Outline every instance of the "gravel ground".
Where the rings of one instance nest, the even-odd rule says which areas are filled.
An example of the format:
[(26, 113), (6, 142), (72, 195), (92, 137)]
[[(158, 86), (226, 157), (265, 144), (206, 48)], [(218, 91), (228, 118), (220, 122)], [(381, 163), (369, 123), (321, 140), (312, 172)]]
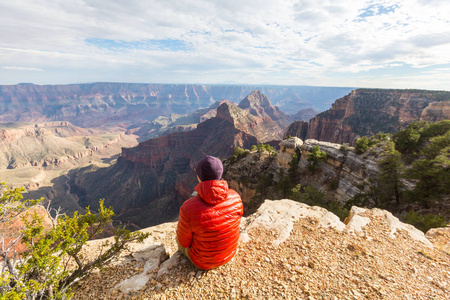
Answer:
[[(450, 291), (450, 255), (437, 247), (432, 249), (414, 240), (405, 232), (397, 232), (395, 240), (389, 237), (389, 227), (382, 218), (372, 216), (371, 221), (365, 228), (365, 236), (359, 236), (343, 230), (319, 228), (317, 220), (309, 217), (296, 221), (291, 236), (277, 247), (273, 246), (271, 242), (277, 238), (278, 232), (259, 228), (251, 228), (248, 233), (251, 241), (239, 244), (239, 251), (230, 263), (210, 271), (200, 271), (185, 259), (181, 258), (179, 263), (166, 275), (156, 278), (157, 270), (151, 273), (151, 278), (144, 288), (136, 292), (125, 294), (114, 289), (114, 285), (131, 276), (142, 272), (144, 264), (128, 259), (129, 263), (124, 265), (112, 264), (99, 272), (95, 272), (77, 283), (74, 289), (75, 294), (74, 299), (412, 299), (449, 299)], [(152, 233), (153, 240), (164, 244), (170, 255), (176, 251), (175, 238), (176, 223), (169, 223)]]

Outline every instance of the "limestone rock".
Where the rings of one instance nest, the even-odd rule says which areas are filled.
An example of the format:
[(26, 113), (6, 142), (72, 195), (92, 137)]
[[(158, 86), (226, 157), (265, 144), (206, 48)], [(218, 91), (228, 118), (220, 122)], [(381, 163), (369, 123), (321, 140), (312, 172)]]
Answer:
[(286, 199), (273, 201), (267, 199), (255, 213), (246, 219), (242, 224), (241, 234), (245, 236), (240, 240), (244, 242), (247, 238), (245, 235), (248, 230), (255, 227), (261, 227), (270, 230), (274, 230), (278, 232), (278, 238), (271, 243), (275, 246), (277, 246), (285, 241), (290, 236), (294, 222), (301, 218), (312, 218), (317, 219), (320, 227), (332, 227), (338, 230), (344, 230), (345, 226), (336, 215), (323, 208), (315, 206), (309, 206), (305, 204)]
[(348, 217), (347, 217), (345, 221), (347, 228), (355, 231), (360, 233), (364, 231), (363, 227), (369, 224), (371, 218), (380, 217), (388, 224), (389, 228), (389, 235), (391, 238), (395, 238), (395, 233), (400, 230), (407, 232), (411, 238), (423, 243), (427, 246), (432, 247), (432, 243), (425, 237), (424, 233), (413, 226), (402, 222), (390, 212), (378, 208), (368, 209), (353, 206)]
[(183, 256), (181, 252), (179, 251), (177, 251), (173, 256), (161, 264), (161, 266), (158, 271), (157, 277), (160, 277), (168, 273), (170, 269), (171, 269), (178, 264), (178, 260)]
[(440, 228), (433, 228), (428, 231), (425, 235), (425, 237), (431, 241), (437, 248), (441, 249), (447, 253), (450, 254), (450, 224), (449, 226)]
[(312, 150), (314, 146), (319, 146), (321, 150), (327, 154), (327, 160), (319, 164), (321, 170), (322, 176), (321, 180), (316, 180), (309, 183), (317, 187), (330, 179), (338, 179), (338, 184), (335, 197), (337, 201), (345, 201), (361, 192), (358, 187), (370, 178), (375, 178), (378, 173), (378, 168), (377, 161), (371, 157), (364, 157), (355, 153), (353, 146), (346, 149), (342, 149), (340, 144), (319, 141), (312, 139), (307, 139), (301, 147), (302, 151), (300, 165), (303, 168), (307, 168), (308, 163), (307, 156)]
[(286, 139), (281, 142), (280, 143), (280, 151), (291, 149), (295, 150), (300, 149), (300, 148), (303, 144), (303, 142), (300, 138), (296, 137), (292, 137)]
[(347, 229), (356, 233), (361, 234), (363, 231), (363, 227), (370, 223), (370, 219), (371, 218), (362, 216), (362, 214), (366, 211), (364, 208), (360, 208), (355, 206), (353, 206), (349, 212), (349, 216), (345, 219), (344, 223), (346, 224)]
[(289, 164), (292, 160), (292, 156), (295, 152), (300, 150), (301, 146), (303, 145), (303, 141), (300, 138), (296, 137), (291, 137), (280, 142), (279, 147), (280, 145), (280, 150), (277, 157), (277, 161), (281, 166), (285, 168), (289, 168)]
[(135, 275), (129, 278), (124, 280), (115, 286), (115, 289), (118, 289), (125, 293), (132, 291), (137, 291), (146, 285), (151, 276), (151, 275), (147, 273), (157, 269), (160, 265), (162, 261), (166, 260), (168, 256), (163, 245), (157, 244), (146, 248), (138, 252), (132, 253), (132, 255), (136, 260), (141, 261), (145, 261), (144, 269), (141, 274)]
[(153, 245), (145, 248), (139, 251), (135, 252), (132, 253), (133, 258), (137, 261), (147, 262), (151, 260), (153, 261), (157, 261), (157, 263), (158, 267), (160, 263), (168, 259), (169, 258), (168, 254), (167, 254), (164, 246), (160, 244), (155, 244)]

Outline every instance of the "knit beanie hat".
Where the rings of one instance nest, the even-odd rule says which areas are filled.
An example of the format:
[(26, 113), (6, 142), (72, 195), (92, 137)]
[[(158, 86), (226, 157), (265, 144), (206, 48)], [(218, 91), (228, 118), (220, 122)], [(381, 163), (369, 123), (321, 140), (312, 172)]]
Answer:
[(222, 162), (218, 159), (214, 157), (210, 156), (206, 156), (199, 161), (195, 170), (197, 174), (201, 181), (218, 180), (220, 180), (222, 176), (223, 171), (223, 167)]

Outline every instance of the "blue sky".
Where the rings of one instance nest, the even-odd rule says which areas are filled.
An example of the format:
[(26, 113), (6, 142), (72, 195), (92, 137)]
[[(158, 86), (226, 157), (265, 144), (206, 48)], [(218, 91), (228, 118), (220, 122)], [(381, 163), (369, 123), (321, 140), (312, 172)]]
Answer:
[(450, 90), (450, 1), (446, 0), (298, 0), (212, 0), (208, 1), (192, 0), (107, 0), (54, 0), (0, 0), (0, 84), (14, 84), (25, 82), (40, 84), (59, 84), (103, 81), (156, 83), (259, 84), (338, 86), (390, 88), (416, 88)]

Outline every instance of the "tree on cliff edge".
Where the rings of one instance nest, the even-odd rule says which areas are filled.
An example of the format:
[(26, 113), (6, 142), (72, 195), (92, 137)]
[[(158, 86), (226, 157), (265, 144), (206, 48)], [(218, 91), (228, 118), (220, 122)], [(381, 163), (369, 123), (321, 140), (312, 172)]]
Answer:
[(326, 152), (320, 150), (320, 146), (317, 145), (313, 147), (312, 152), (307, 155), (308, 158), (307, 159), (309, 163), (309, 166), (308, 166), (312, 172), (314, 172), (318, 163), (327, 159), (327, 155)]
[[(0, 228), (3, 228), (0, 238), (0, 299), (68, 299), (72, 298), (71, 285), (76, 279), (84, 276), (92, 269), (100, 266), (115, 256), (132, 241), (142, 241), (149, 235), (138, 232), (131, 233), (127, 230), (116, 228), (113, 242), (107, 242), (102, 245), (100, 254), (89, 256), (83, 256), (81, 250), (88, 240), (93, 239), (99, 235), (107, 225), (111, 223), (111, 219), (114, 215), (112, 208), (105, 208), (101, 199), (99, 213), (94, 213), (87, 207), (84, 214), (75, 213), (71, 218), (56, 211), (56, 215), (51, 221), (53, 227), (45, 229), (43, 221), (45, 216), (38, 214), (36, 209), (32, 213), (30, 209), (44, 199), (21, 201), (23, 189), (8, 189), (2, 181), (0, 185)], [(19, 216), (23, 225), (18, 232), (5, 233), (5, 228), (11, 229), (12, 221), (17, 221)], [(18, 254), (15, 249), (19, 244), (24, 245), (26, 250)], [(73, 262), (76, 267), (69, 268), (69, 262)]]
[(394, 198), (397, 204), (400, 204), (402, 193), (404, 186), (401, 180), (404, 170), (404, 165), (401, 158), (401, 153), (395, 149), (395, 145), (394, 142), (388, 142), (382, 154), (383, 158), (378, 162), (379, 170), (380, 171), (377, 177), (377, 193), (374, 194), (377, 198), (377, 202), (382, 205), (387, 204), (390, 200)]

